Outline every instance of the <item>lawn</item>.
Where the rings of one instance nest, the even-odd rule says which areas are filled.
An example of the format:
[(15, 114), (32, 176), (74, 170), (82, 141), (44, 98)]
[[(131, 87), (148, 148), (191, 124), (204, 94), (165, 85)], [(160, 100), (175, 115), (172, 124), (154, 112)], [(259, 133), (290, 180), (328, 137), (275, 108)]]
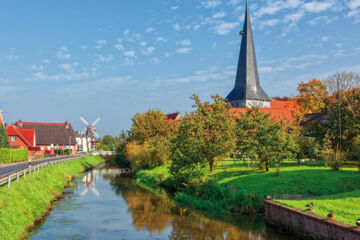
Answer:
[[(278, 177), (275, 176), (275, 169), (271, 168), (269, 172), (255, 170), (248, 168), (247, 163), (239, 162), (234, 163), (232, 159), (227, 159), (218, 163), (214, 172), (209, 175), (217, 184), (225, 187), (229, 186), (250, 194), (253, 192), (258, 194), (258, 196), (280, 194), (314, 194), (325, 195), (314, 199), (308, 199), (284, 201), (277, 201), (300, 209), (305, 209), (305, 205), (311, 202), (315, 202), (314, 213), (325, 216), (332, 210), (335, 212), (335, 219), (347, 223), (354, 225), (356, 219), (360, 217), (360, 174), (357, 173), (357, 168), (344, 168), (339, 171), (333, 171), (329, 168), (325, 168), (323, 162), (306, 162), (297, 167), (297, 163), (288, 161), (283, 163)], [(156, 184), (164, 180), (169, 174), (166, 166), (139, 171), (138, 175), (142, 178), (151, 183)], [(208, 172), (208, 168), (203, 170)]]
[(293, 207), (304, 210), (308, 208), (304, 207), (311, 202), (314, 202), (313, 213), (323, 216), (327, 216), (330, 211), (334, 211), (335, 216), (334, 219), (348, 224), (355, 225), (356, 220), (360, 217), (360, 190), (354, 191), (343, 193), (326, 196), (311, 199), (289, 200), (278, 200), (276, 201), (287, 205)]

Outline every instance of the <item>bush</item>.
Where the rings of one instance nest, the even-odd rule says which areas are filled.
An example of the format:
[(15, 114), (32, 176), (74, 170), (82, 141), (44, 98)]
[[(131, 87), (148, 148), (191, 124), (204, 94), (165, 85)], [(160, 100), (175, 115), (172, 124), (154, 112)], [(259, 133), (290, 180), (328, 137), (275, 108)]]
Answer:
[(115, 166), (121, 168), (126, 168), (130, 167), (130, 163), (127, 159), (125, 153), (125, 151), (126, 143), (124, 143), (120, 145), (116, 148), (116, 154), (111, 157), (110, 160), (110, 164), (111, 166)]
[(18, 149), (4, 148), (0, 148), (0, 163), (9, 163), (13, 162), (26, 161), (28, 158), (28, 149)]

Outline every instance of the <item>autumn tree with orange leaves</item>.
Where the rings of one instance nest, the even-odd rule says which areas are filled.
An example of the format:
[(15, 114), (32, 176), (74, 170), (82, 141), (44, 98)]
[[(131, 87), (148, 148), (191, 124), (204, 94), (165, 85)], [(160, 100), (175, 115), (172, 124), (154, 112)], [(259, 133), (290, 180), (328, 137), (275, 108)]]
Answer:
[(300, 107), (300, 110), (302, 114), (318, 113), (323, 109), (325, 105), (324, 100), (327, 95), (328, 97), (327, 86), (320, 80), (314, 79), (305, 83), (301, 82), (298, 86), (297, 90), (298, 90), (300, 94), (296, 97), (298, 103)]

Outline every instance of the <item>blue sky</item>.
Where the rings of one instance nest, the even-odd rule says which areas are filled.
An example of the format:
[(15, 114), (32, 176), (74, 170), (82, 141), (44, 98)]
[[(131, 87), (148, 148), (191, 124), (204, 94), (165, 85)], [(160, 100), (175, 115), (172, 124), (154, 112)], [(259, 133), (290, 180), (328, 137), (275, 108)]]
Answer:
[[(82, 116), (90, 122), (98, 116), (102, 119), (96, 127), (100, 135), (108, 134), (117, 135), (122, 129), (129, 129), (131, 117), (138, 112), (144, 112), (149, 108), (159, 108), (166, 113), (178, 111), (183, 113), (191, 110), (190, 94), (196, 93), (204, 100), (217, 93), (225, 97), (233, 87), (241, 37), (238, 32), (242, 29), (245, 6), (245, 0), (108, 0), (104, 1), (86, 0), (40, 1), (27, 1), (9, 0), (0, 2), (0, 108), (5, 109), (4, 118), (9, 124), (20, 119), (27, 121), (60, 122), (70, 121), (75, 129), (80, 129), (84, 126), (78, 117)], [(295, 96), (297, 83), (315, 78), (322, 79), (337, 71), (360, 71), (360, 0), (257, 0), (249, 0), (250, 11), (261, 83), (264, 90), (271, 96)]]

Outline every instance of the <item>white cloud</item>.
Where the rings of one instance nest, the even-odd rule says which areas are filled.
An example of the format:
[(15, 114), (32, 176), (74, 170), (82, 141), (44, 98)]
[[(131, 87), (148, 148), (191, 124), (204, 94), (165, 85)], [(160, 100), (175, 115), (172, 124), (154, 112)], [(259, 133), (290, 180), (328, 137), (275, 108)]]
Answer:
[(68, 52), (68, 48), (65, 46), (63, 46), (57, 51), (56, 56), (61, 59), (69, 59), (71, 55)]
[(334, 1), (325, 1), (321, 2), (313, 1), (314, 2), (309, 2), (304, 4), (303, 7), (306, 11), (310, 12), (315, 13), (321, 12), (326, 10), (334, 5)]
[(155, 49), (154, 47), (150, 47), (146, 48), (146, 49), (141, 51), (142, 54), (146, 55), (150, 55), (154, 53)]
[(214, 19), (218, 19), (222, 18), (226, 16), (226, 13), (224, 12), (219, 12), (217, 13), (212, 16)]
[(177, 10), (178, 8), (178, 6), (173, 6), (169, 9), (173, 10)]
[(206, 0), (208, 1), (201, 2), (201, 6), (202, 5), (206, 8), (214, 8), (221, 4), (222, 2), (219, 0)]
[(180, 49), (176, 49), (175, 52), (179, 54), (187, 54), (193, 49), (191, 48), (178, 48)]
[(284, 15), (286, 16), (284, 18), (286, 22), (288, 21), (293, 22), (297, 22), (304, 16), (304, 12), (302, 11), (301, 11), (291, 14)]
[(142, 46), (146, 46), (147, 44), (147, 42), (143, 41), (144, 42), (140, 42), (139, 45)]
[(329, 24), (333, 22), (339, 18), (336, 16), (332, 17), (324, 16), (321, 16), (317, 17), (307, 22), (311, 25), (315, 25), (318, 24), (322, 22), (326, 24)]
[(39, 65), (40, 66), (34, 65), (32, 65), (31, 68), (31, 70), (38, 71), (42, 71), (43, 70), (43, 66)]
[(69, 73), (75, 73), (75, 69), (74, 67), (78, 65), (76, 62), (73, 64), (61, 64), (60, 63), (59, 68), (68, 72)]
[(44, 59), (46, 60), (43, 60), (43, 64), (44, 63), (48, 64), (52, 62), (48, 59)]
[(350, 0), (348, 3), (348, 7), (353, 10), (359, 7), (360, 7), (360, 0)]
[(221, 22), (214, 26), (215, 33), (219, 35), (226, 35), (231, 31), (238, 26), (238, 23), (236, 22)]
[(95, 48), (100, 49), (105, 45), (106, 45), (107, 41), (105, 40), (99, 40), (95, 41), (97, 45), (96, 46)]
[(261, 21), (259, 28), (262, 30), (263, 29), (265, 28), (263, 27), (269, 26), (273, 26), (281, 22), (280, 21), (279, 19), (269, 19), (267, 20)]
[(163, 37), (157, 37), (156, 40), (158, 42), (167, 42), (167, 39)]
[(179, 41), (176, 41), (176, 45), (183, 46), (190, 46), (191, 45), (191, 41), (189, 40), (183, 40)]
[(125, 50), (124, 46), (122, 44), (118, 43), (119, 44), (115, 44), (113, 47), (118, 50), (121, 51)]
[(226, 4), (229, 5), (235, 6), (242, 0), (228, 0), (230, 1)]
[(104, 56), (100, 54), (98, 55), (96, 56), (98, 56), (98, 60), (101, 62), (110, 62), (114, 59), (113, 55)]
[(134, 58), (136, 54), (136, 52), (132, 50), (130, 51), (128, 51), (123, 53), (126, 57), (130, 57)]
[(48, 75), (42, 72), (35, 72), (33, 78), (26, 80), (42, 80), (40, 81), (51, 80), (55, 81), (66, 80), (70, 81), (74, 80), (85, 79), (89, 78), (90, 74), (86, 72), (78, 73), (69, 73), (63, 74)]
[(86, 45), (81, 45), (80, 48), (84, 50), (88, 48)]
[(194, 30), (198, 30), (200, 27), (200, 25), (198, 24), (194, 25), (193, 28)]
[(323, 36), (321, 39), (321, 41), (325, 42), (329, 40), (329, 37), (327, 36)]
[(181, 28), (179, 24), (175, 23), (177, 24), (173, 24), (173, 27), (175, 31), (180, 31)]
[(146, 33), (150, 33), (154, 31), (154, 28), (150, 27), (148, 28), (146, 28), (145, 31)]
[(160, 63), (160, 61), (158, 57), (155, 57), (151, 59), (151, 62), (156, 64), (159, 63)]
[(130, 31), (129, 29), (125, 29), (123, 33), (125, 34), (123, 35), (129, 35)]

